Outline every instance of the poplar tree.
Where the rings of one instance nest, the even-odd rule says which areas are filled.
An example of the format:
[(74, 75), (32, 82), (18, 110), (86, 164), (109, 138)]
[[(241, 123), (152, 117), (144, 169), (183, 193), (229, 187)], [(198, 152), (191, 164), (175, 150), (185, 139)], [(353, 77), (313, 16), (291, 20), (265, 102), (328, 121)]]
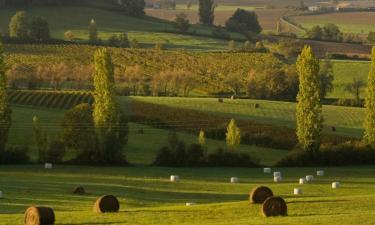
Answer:
[(94, 43), (98, 41), (98, 34), (96, 21), (93, 19), (91, 19), (89, 27), (89, 41), (92, 43)]
[(198, 140), (199, 145), (204, 146), (206, 142), (205, 133), (203, 129), (201, 129), (199, 133)]
[(208, 25), (213, 25), (214, 21), (214, 16), (215, 4), (214, 0), (199, 0), (199, 19), (201, 23)]
[(11, 110), (8, 101), (6, 82), (5, 69), (5, 65), (3, 53), (3, 46), (1, 42), (0, 43), (0, 159), (2, 158), (7, 142), (8, 138), (9, 130), (11, 126)]
[(297, 96), (297, 108), (296, 112), (297, 130), (297, 135), (300, 146), (305, 150), (318, 150), (320, 145), (320, 140), (321, 136), (323, 119), (322, 114), (322, 108), (320, 100), (321, 81), (319, 75), (319, 60), (314, 55), (310, 46), (305, 46), (301, 54), (299, 55), (296, 66), (300, 84), (299, 85), (299, 92)]
[(234, 119), (231, 119), (231, 120), (227, 127), (226, 140), (227, 145), (228, 149), (233, 151), (236, 150), (241, 141), (241, 132), (236, 123)]
[(114, 77), (114, 66), (112, 62), (111, 56), (107, 49), (103, 48), (96, 51), (94, 57), (95, 68), (94, 79), (94, 104), (93, 117), (97, 140), (96, 153), (93, 160), (97, 162), (105, 163), (124, 162), (123, 152), (123, 148), (127, 141), (127, 134), (128, 132), (127, 121), (125, 117), (120, 111), (115, 98)]
[(372, 60), (370, 71), (368, 75), (367, 87), (366, 91), (365, 104), (365, 110), (364, 131), (364, 141), (365, 143), (370, 145), (375, 146), (375, 47), (373, 47), (371, 56)]

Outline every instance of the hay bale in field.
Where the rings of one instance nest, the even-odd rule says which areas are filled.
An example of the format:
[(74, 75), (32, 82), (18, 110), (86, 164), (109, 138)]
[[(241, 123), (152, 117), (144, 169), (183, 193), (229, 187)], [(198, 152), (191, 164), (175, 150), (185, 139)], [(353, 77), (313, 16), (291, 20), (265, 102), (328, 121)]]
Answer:
[(324, 174), (325, 174), (323, 170), (319, 170), (318, 172), (317, 170), (317, 176), (324, 176)]
[(197, 204), (192, 202), (188, 202), (187, 201), (186, 206), (193, 206)]
[(267, 187), (263, 186), (260, 186), (253, 189), (250, 194), (250, 203), (255, 204), (260, 204), (264, 203), (264, 201), (268, 198), (273, 196), (273, 193), (271, 189)]
[(307, 175), (306, 178), (307, 183), (308, 182), (312, 182), (314, 180), (314, 176), (312, 175)]
[(223, 103), (224, 102), (223, 98), (219, 98), (218, 101), (219, 103)]
[(111, 195), (106, 195), (97, 199), (97, 200), (94, 205), (94, 212), (98, 213), (117, 212), (119, 211), (120, 207), (119, 201), (118, 200), (115, 196)]
[(271, 172), (271, 168), (264, 168), (263, 171), (265, 174), (270, 174)]
[(275, 177), (274, 178), (274, 182), (281, 182), (282, 181), (282, 177), (281, 176), (277, 176)]
[(299, 184), (306, 184), (307, 182), (305, 178), (300, 178), (299, 180)]
[(279, 197), (268, 197), (263, 204), (262, 211), (264, 216), (268, 217), (273, 216), (286, 216), (287, 214), (287, 207), (286, 203), (283, 198)]
[(170, 177), (170, 181), (173, 182), (178, 182), (180, 180), (179, 176), (175, 175), (171, 175)]
[(332, 189), (336, 189), (340, 187), (341, 183), (340, 185), (340, 182), (333, 182), (332, 185)]
[(78, 195), (84, 195), (85, 194), (85, 190), (82, 186), (78, 186), (73, 190), (73, 194)]
[(302, 193), (302, 189), (298, 188), (294, 188), (294, 195), (301, 195)]
[(25, 225), (51, 225), (55, 224), (55, 215), (53, 209), (48, 207), (40, 207), (32, 206), (27, 209), (25, 213)]
[(236, 98), (235, 94), (234, 96), (233, 94), (231, 97), (231, 100), (235, 100)]
[(281, 172), (274, 172), (273, 175), (275, 177), (281, 177)]
[(53, 168), (53, 164), (51, 163), (45, 163), (44, 167), (45, 165), (45, 169), (52, 169)]
[(239, 182), (239, 178), (237, 177), (231, 177), (230, 180), (231, 183), (238, 183)]

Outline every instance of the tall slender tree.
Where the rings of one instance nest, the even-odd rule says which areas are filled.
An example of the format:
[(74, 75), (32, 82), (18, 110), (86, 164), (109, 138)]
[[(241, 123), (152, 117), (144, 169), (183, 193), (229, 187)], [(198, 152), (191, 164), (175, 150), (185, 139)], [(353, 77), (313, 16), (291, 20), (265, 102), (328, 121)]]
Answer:
[(8, 138), (9, 130), (11, 126), (11, 111), (10, 106), (8, 102), (7, 89), (6, 84), (5, 65), (3, 53), (3, 46), (0, 40), (0, 159), (2, 158), (7, 142)]
[(319, 60), (314, 55), (310, 46), (305, 46), (297, 61), (297, 72), (299, 76), (299, 92), (297, 96), (297, 110), (296, 114), (297, 126), (297, 135), (299, 143), (304, 150), (314, 151), (319, 149), (321, 136), (323, 119), (322, 114), (322, 107), (320, 101), (321, 82), (319, 74)]
[(375, 47), (373, 47), (372, 52), (372, 61), (370, 71), (368, 75), (367, 87), (366, 92), (365, 105), (366, 111), (365, 110), (364, 131), (364, 142), (373, 146), (375, 146)]
[(214, 17), (215, 5), (215, 1), (213, 0), (199, 0), (199, 19), (201, 23), (208, 25), (213, 25), (214, 21)]
[(104, 163), (119, 163), (124, 162), (123, 152), (123, 148), (126, 143), (127, 129), (127, 121), (120, 111), (115, 98), (114, 79), (114, 66), (112, 62), (111, 56), (108, 50), (103, 48), (96, 51), (94, 57), (95, 66), (94, 83), (95, 90), (94, 91), (94, 105), (93, 116), (97, 139), (97, 150), (93, 161)]
[(241, 132), (236, 123), (234, 119), (233, 120), (232, 118), (227, 127), (226, 140), (227, 145), (228, 149), (233, 151), (236, 150), (241, 141)]

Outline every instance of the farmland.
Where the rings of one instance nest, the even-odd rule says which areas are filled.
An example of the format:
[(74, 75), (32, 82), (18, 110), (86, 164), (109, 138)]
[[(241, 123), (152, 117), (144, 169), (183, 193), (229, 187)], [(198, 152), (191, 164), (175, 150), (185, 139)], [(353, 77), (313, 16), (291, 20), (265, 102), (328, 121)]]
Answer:
[[(106, 167), (102, 168), (71, 166), (57, 166), (52, 170), (46, 171), (36, 166), (0, 166), (0, 174), (2, 178), (0, 182), (5, 198), (0, 200), (0, 209), (3, 214), (0, 217), (0, 224), (20, 224), (23, 219), (23, 214), (26, 207), (33, 204), (42, 205), (49, 205), (55, 209), (57, 224), (203, 224), (291, 224), (343, 224), (347, 225), (356, 224), (372, 224), (375, 218), (373, 213), (375, 190), (373, 175), (375, 171), (375, 167), (357, 167), (325, 168), (326, 176), (318, 179), (311, 184), (303, 185), (297, 185), (298, 178), (315, 172), (314, 168), (279, 168), (284, 175), (284, 183), (274, 184), (270, 175), (263, 175), (261, 169), (207, 168), (184, 169), (172, 168), (132, 167), (127, 168), (119, 167)], [(268, 185), (276, 194), (285, 198), (288, 205), (288, 217), (264, 218), (260, 212), (261, 205), (248, 205), (248, 194), (251, 189), (259, 184)], [(92, 205), (98, 196), (109, 193), (115, 195), (119, 198), (121, 205), (120, 213), (115, 214), (93, 214)], [(82, 196), (75, 196), (69, 193), (76, 185), (84, 185), (89, 194)], [(178, 183), (170, 183), (168, 179), (170, 174), (178, 174), (183, 179)], [(331, 190), (330, 182), (337, 180), (342, 182), (342, 189)], [(301, 187), (305, 194), (298, 196), (292, 196), (293, 187)], [(239, 176), (241, 183), (235, 184), (229, 183), (229, 176)], [(195, 206), (185, 206), (185, 202), (197, 202)]]

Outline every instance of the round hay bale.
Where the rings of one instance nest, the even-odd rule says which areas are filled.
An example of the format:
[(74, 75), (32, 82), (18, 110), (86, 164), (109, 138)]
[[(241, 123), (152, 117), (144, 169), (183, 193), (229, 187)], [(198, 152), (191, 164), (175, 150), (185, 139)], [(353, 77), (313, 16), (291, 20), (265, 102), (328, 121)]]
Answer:
[(111, 195), (106, 195), (97, 199), (97, 200), (94, 205), (94, 212), (98, 213), (117, 212), (119, 211), (120, 207), (119, 201), (118, 200), (115, 196)]
[(74, 189), (73, 194), (78, 195), (84, 195), (85, 194), (85, 190), (82, 186), (78, 186)]
[(250, 194), (250, 199), (249, 199), (252, 204), (261, 204), (268, 198), (273, 196), (273, 193), (271, 189), (267, 187), (263, 186), (260, 186), (253, 189)]
[(263, 204), (262, 211), (264, 216), (268, 217), (273, 216), (286, 216), (287, 214), (287, 207), (286, 203), (283, 198), (279, 197), (268, 197)]
[(25, 225), (51, 225), (55, 224), (55, 216), (54, 212), (52, 208), (44, 207), (38, 207), (32, 206), (27, 209), (25, 213)]
[(254, 106), (255, 108), (259, 108), (260, 106), (257, 102)]
[(219, 103), (223, 103), (224, 102), (223, 98), (219, 98), (218, 101)]

